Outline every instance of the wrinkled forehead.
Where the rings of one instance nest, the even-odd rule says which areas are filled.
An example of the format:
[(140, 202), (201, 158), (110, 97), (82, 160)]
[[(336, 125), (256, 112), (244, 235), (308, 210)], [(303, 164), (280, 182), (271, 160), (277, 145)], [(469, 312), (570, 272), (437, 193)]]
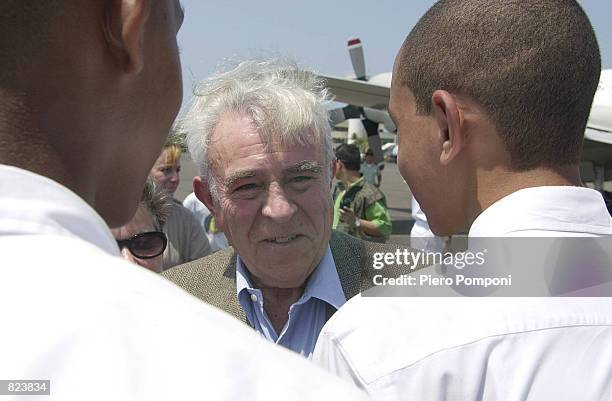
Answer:
[(275, 140), (268, 142), (262, 140), (252, 142), (243, 146), (234, 146), (230, 147), (218, 146), (211, 150), (209, 154), (211, 168), (215, 175), (223, 177), (235, 170), (280, 171), (300, 165), (307, 166), (316, 166), (318, 170), (324, 168), (327, 164), (323, 147), (317, 144), (304, 144), (300, 142), (287, 142)]
[(240, 118), (230, 121), (222, 121), (214, 131), (210, 139), (208, 147), (208, 163), (215, 173), (222, 173), (224, 168), (237, 162), (285, 162), (289, 163), (304, 160), (310, 160), (318, 162), (323, 166), (325, 162), (325, 146), (320, 136), (316, 134), (314, 129), (310, 128), (297, 132), (284, 132), (277, 130), (258, 129), (253, 122), (246, 118)]

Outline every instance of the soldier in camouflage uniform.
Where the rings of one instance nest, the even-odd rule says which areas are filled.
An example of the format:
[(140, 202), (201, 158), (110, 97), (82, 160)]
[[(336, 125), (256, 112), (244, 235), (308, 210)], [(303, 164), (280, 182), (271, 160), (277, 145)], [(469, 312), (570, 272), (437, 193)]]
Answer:
[(360, 153), (357, 146), (342, 144), (336, 150), (336, 177), (339, 181), (334, 193), (334, 217), (333, 228), (357, 237), (372, 241), (383, 242), (388, 238), (391, 232), (391, 221), (387, 210), (385, 196), (380, 190), (366, 181), (360, 174)]

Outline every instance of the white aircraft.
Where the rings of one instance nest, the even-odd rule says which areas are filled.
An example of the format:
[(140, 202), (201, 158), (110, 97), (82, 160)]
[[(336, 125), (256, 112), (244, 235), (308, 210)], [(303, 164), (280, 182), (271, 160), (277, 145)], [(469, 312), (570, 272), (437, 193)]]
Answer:
[[(370, 147), (374, 152), (376, 160), (382, 160), (382, 154), (378, 129), (379, 124), (383, 124), (388, 131), (395, 132), (395, 127), (387, 112), (390, 94), (391, 76), (390, 72), (377, 75), (367, 78), (362, 45), (360, 39), (351, 39), (348, 43), (348, 48), (355, 73), (356, 79), (352, 79), (321, 75), (326, 79), (328, 87), (335, 96), (335, 100), (350, 105), (341, 109), (332, 110), (331, 115), (332, 123), (336, 124), (347, 119), (350, 124), (354, 121), (358, 123), (360, 118), (366, 130)], [(583, 180), (588, 181), (593, 181), (596, 189), (602, 191), (604, 182), (612, 180), (612, 68), (601, 72), (600, 81), (592, 106), (586, 129), (582, 159), (583, 163)], [(354, 132), (349, 126), (349, 133)]]

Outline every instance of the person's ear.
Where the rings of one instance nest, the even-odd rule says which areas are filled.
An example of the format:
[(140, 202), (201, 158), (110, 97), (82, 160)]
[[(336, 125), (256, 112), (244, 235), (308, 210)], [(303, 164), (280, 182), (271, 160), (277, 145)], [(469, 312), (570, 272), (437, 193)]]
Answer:
[(203, 203), (216, 218), (216, 206), (211, 193), (209, 184), (199, 176), (195, 176), (192, 183), (195, 196)]
[(105, 12), (104, 31), (108, 46), (111, 52), (125, 73), (132, 74), (136, 74), (140, 72), (144, 66), (144, 41), (145, 27), (151, 11), (151, 0), (107, 0), (105, 3)]
[(330, 188), (331, 188), (333, 181), (333, 180), (336, 176), (337, 173), (339, 169), (339, 162), (336, 160), (335, 159), (332, 163), (331, 170)]
[(432, 104), (435, 121), (437, 125), (441, 144), (440, 163), (443, 165), (448, 165), (457, 157), (462, 150), (465, 144), (465, 133), (463, 130), (463, 123), (461, 113), (453, 95), (446, 91), (442, 90), (436, 90), (432, 95)]

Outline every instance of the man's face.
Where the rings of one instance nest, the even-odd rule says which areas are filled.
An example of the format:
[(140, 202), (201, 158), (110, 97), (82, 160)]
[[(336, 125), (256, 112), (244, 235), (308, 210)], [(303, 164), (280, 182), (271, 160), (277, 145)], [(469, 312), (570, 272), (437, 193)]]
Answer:
[(322, 146), (313, 145), (284, 147), (277, 143), (266, 146), (247, 117), (234, 114), (225, 114), (214, 131), (209, 155), (212, 171), (219, 185), (219, 199), (214, 211), (216, 220), (244, 262), (252, 276), (260, 286), (282, 288), (299, 288), (305, 281), (322, 259), (330, 238), (332, 221), (332, 204), (329, 180), (331, 166), (326, 166)]
[[(130, 87), (125, 89), (127, 95), (132, 99), (125, 111), (127, 121), (123, 125), (115, 127), (118, 132), (125, 131), (125, 135), (119, 139), (123, 140), (114, 155), (117, 169), (126, 173), (121, 184), (126, 190), (121, 200), (109, 205), (111, 210), (108, 214), (116, 216), (108, 223), (112, 226), (122, 224), (133, 212), (142, 193), (142, 185), (161, 149), (179, 109), (182, 97), (182, 81), (176, 36), (183, 20), (183, 13), (178, 0), (151, 1), (151, 11), (145, 28), (143, 47), (143, 69), (129, 80)], [(109, 185), (117, 185), (115, 177)]]
[(429, 225), (436, 234), (443, 231), (442, 227), (445, 223), (445, 205), (452, 204), (448, 199), (448, 193), (444, 191), (447, 181), (445, 172), (441, 168), (440, 164), (441, 140), (436, 122), (433, 117), (425, 115), (417, 115), (414, 97), (412, 93), (406, 86), (402, 86), (395, 78), (398, 74), (394, 71), (392, 80), (389, 107), (389, 112), (397, 128), (398, 150), (397, 162), (400, 173), (410, 188), (412, 193), (427, 216)]
[[(165, 139), (170, 127), (178, 112), (182, 97), (182, 78), (177, 41), (176, 37), (182, 25), (184, 17), (179, 0), (164, 0), (151, 2), (151, 13), (145, 34), (144, 60), (145, 64), (141, 73), (147, 96), (143, 96), (142, 103), (148, 106), (145, 112), (148, 124), (157, 125), (160, 132), (155, 136), (157, 140)], [(159, 149), (154, 156), (158, 156)]]
[(180, 160), (178, 160), (174, 163), (167, 163), (168, 159), (167, 150), (164, 150), (159, 156), (150, 172), (150, 176), (155, 180), (157, 184), (161, 185), (165, 192), (172, 196), (175, 192), (180, 182), (179, 174), (181, 169)]
[(341, 161), (337, 160), (334, 161), (336, 167), (335, 170), (335, 176), (334, 174), (335, 179), (340, 180), (342, 180), (344, 176), (343, 172), (344, 166), (344, 165)]

